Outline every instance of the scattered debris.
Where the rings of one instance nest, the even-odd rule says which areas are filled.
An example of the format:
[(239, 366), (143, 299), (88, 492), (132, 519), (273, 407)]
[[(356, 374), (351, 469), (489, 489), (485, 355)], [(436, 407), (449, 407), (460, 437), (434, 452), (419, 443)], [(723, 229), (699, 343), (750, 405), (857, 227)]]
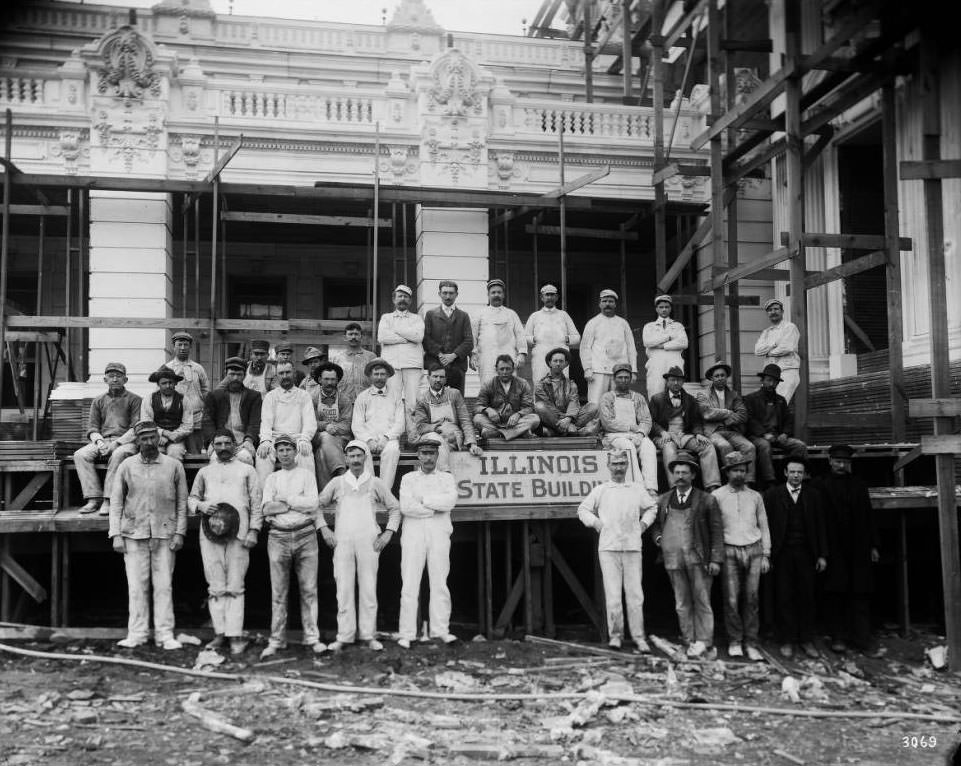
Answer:
[(780, 749), (773, 749), (773, 754), (777, 755), (787, 760), (800, 766), (804, 766), (806, 763), (806, 761), (802, 759), (792, 755)]
[(947, 663), (947, 657), (948, 651), (946, 646), (941, 645), (929, 648), (925, 652), (925, 654), (931, 663), (932, 667), (938, 670), (943, 669)]
[(787, 676), (783, 678), (781, 685), (781, 697), (795, 703), (800, 702), (800, 685), (796, 678), (792, 676)]
[(180, 633), (175, 636), (177, 641), (184, 645), (198, 646), (202, 644), (201, 639), (186, 633)]
[(225, 658), (216, 651), (204, 649), (198, 654), (193, 667), (196, 670), (202, 670), (215, 667), (225, 662)]
[(464, 693), (474, 691), (479, 687), (479, 683), (476, 678), (459, 671), (445, 671), (434, 676), (434, 681), (435, 685), (441, 688), (448, 689), (456, 693)]
[(696, 728), (691, 731), (691, 737), (695, 743), (699, 748), (712, 750), (721, 749), (741, 741), (729, 727), (708, 727), (706, 728)]
[(255, 735), (251, 730), (235, 726), (222, 717), (206, 709), (200, 704), (201, 696), (200, 692), (195, 692), (180, 704), (184, 712), (193, 717), (198, 719), (204, 727), (212, 731), (230, 736), (245, 742), (253, 741)]

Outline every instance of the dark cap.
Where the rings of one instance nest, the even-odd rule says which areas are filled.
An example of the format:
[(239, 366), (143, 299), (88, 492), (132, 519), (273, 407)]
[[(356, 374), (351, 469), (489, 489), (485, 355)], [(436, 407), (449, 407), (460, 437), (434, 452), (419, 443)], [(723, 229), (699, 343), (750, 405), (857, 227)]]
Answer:
[(133, 428), (135, 436), (138, 437), (143, 434), (153, 432), (158, 432), (158, 426), (153, 420), (141, 420), (136, 423)]
[(194, 339), (188, 332), (184, 331), (178, 331), (172, 335), (171, 341), (186, 340), (192, 343)]
[(251, 340), (249, 344), (251, 350), (269, 351), (269, 341), (260, 339), (256, 340)]
[(851, 459), (854, 454), (854, 450), (850, 445), (844, 444), (836, 444), (829, 447), (828, 454), (829, 458)]
[(699, 464), (696, 458), (687, 451), (685, 450), (679, 450), (673, 459), (668, 463), (668, 470), (673, 471), (675, 465), (682, 464), (688, 465), (695, 470), (699, 469)]
[(225, 370), (238, 369), (246, 372), (247, 364), (242, 358), (235, 356), (225, 359)]

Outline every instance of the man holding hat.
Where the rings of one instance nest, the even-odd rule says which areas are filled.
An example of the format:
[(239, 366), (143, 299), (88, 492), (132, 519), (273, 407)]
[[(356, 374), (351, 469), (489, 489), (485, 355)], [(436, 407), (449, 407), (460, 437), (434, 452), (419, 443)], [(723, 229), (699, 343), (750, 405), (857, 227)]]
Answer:
[(881, 655), (871, 631), (871, 598), (874, 588), (874, 569), (879, 560), (880, 539), (867, 485), (852, 474), (852, 459), (854, 451), (848, 444), (837, 444), (829, 448), (830, 473), (813, 483), (823, 501), (830, 562), (826, 575), (825, 590), (828, 600), (828, 627), (832, 638), (831, 649), (839, 653), (846, 651), (848, 643), (871, 658)]
[[(127, 376), (125, 366), (118, 362), (110, 362), (106, 365), (103, 379), (107, 387), (107, 392), (91, 401), (87, 432), (88, 443), (73, 454), (76, 469), (86, 503), (79, 511), (83, 514), (92, 513), (99, 510), (99, 515), (108, 516), (115, 474), (123, 460), (137, 452), (133, 427), (139, 418), (142, 398), (126, 389)], [(107, 472), (102, 486), (95, 467), (95, 462), (107, 459)]]
[(249, 550), (256, 545), (262, 521), (259, 515), (255, 527), (252, 516), (255, 509), (260, 509), (262, 501), (261, 485), (255, 470), (252, 466), (237, 459), (236, 443), (232, 432), (227, 429), (218, 429), (212, 443), (215, 461), (197, 471), (187, 503), (191, 515), (201, 514), (207, 520), (215, 513), (224, 511), (225, 504), (236, 517), (236, 528), (227, 531), (233, 534), (218, 534), (204, 523), (198, 536), (205, 577), (208, 583), (208, 605), (215, 636), (206, 648), (219, 649), (229, 640), (231, 654), (239, 656), (247, 646), (243, 636), (245, 578), (249, 563)]
[(365, 372), (368, 363), (376, 358), (376, 354), (361, 345), (363, 336), (361, 325), (355, 321), (346, 325), (344, 333), (345, 345), (334, 350), (331, 354), (331, 360), (339, 365), (344, 370), (344, 375), (338, 387), (340, 391), (354, 399), (371, 384)]
[(320, 390), (320, 384), (318, 376), (315, 373), (317, 369), (322, 363), (326, 361), (326, 355), (318, 348), (311, 346), (306, 349), (302, 362), (308, 369), (306, 376), (301, 375), (302, 378), (298, 384), (298, 387), (308, 392), (316, 405)]
[(250, 341), (250, 360), (243, 383), (247, 387), (259, 392), (263, 396), (276, 386), (276, 367), (268, 361), (269, 347), (269, 341), (257, 339)]
[(630, 461), (628, 453), (623, 450), (611, 450), (607, 458), (611, 478), (608, 482), (595, 486), (580, 504), (577, 512), (582, 524), (598, 531), (598, 558), (604, 586), (610, 648), (620, 649), (624, 638), (624, 625), (622, 598), (626, 600), (628, 621), (631, 634), (639, 652), (651, 651), (645, 637), (643, 613), (642, 564), (642, 535), (652, 524), (656, 515), (656, 503), (640, 485), (625, 480)]
[(760, 494), (747, 486), (746, 481), (749, 460), (738, 451), (727, 453), (724, 461), (727, 483), (712, 492), (720, 510), (723, 524), (724, 552), (724, 577), (722, 581), (725, 606), (725, 621), (730, 657), (743, 657), (745, 650), (750, 661), (761, 661), (763, 657), (757, 647), (759, 630), (758, 599), (760, 576), (770, 571), (771, 540), (764, 502)]
[(452, 533), (451, 512), (457, 502), (457, 492), (453, 476), (449, 472), (436, 470), (441, 436), (430, 432), (422, 437), (417, 446), (418, 468), (402, 476), (400, 491), (400, 509), (404, 519), (401, 543), (401, 571), (402, 581), (398, 645), (407, 650), (416, 636), (417, 605), (422, 577), (426, 565), (429, 581), (429, 632), (431, 638), (440, 638), (446, 645), (458, 639), (449, 632), (451, 601), (447, 580), (450, 568), (450, 537)]
[(318, 654), (326, 651), (326, 646), (319, 641), (317, 581), (319, 548), (316, 531), (319, 527), (317, 507), (318, 495), (314, 473), (297, 465), (299, 440), (285, 434), (277, 434), (272, 441), (281, 469), (268, 475), (263, 487), (262, 506), (252, 514), (251, 526), (258, 529), (262, 524), (268, 527), (267, 551), (270, 571), (272, 602), (271, 635), (267, 647), (260, 653), (261, 660), (270, 657), (286, 645), (286, 630), (291, 568), (296, 571), (300, 593), (300, 610), (304, 644)]
[(263, 483), (274, 470), (276, 462), (274, 439), (280, 433), (296, 438), (296, 465), (315, 473), (312, 442), (317, 429), (317, 420), (313, 401), (307, 391), (294, 387), (293, 366), (290, 362), (279, 362), (275, 368), (279, 385), (264, 396), (261, 412), (260, 442), (257, 449), (256, 469)]
[(449, 454), (451, 450), (460, 451), (466, 447), (473, 456), (482, 455), (482, 450), (478, 445), (471, 417), (461, 392), (446, 385), (446, 376), (449, 369), (436, 362), (431, 365), (428, 374), (428, 390), (418, 401), (413, 414), (413, 423), (418, 439), (429, 433), (435, 433), (441, 436), (442, 440), (439, 450), (439, 464), (443, 470), (448, 470), (449, 462)]
[(475, 403), (473, 422), (484, 439), (501, 438), (508, 440), (520, 437), (529, 438), (540, 424), (540, 417), (534, 413), (534, 401), (531, 387), (526, 381), (516, 376), (513, 358), (506, 354), (498, 357), (495, 364), (496, 378), (481, 387)]
[(756, 449), (757, 478), (760, 485), (765, 488), (776, 482), (773, 465), (772, 452), (774, 446), (780, 447), (788, 458), (807, 459), (807, 447), (803, 442), (791, 436), (792, 420), (789, 414), (787, 401), (775, 391), (781, 380), (781, 371), (777, 364), (768, 364), (758, 375), (761, 379), (761, 388), (744, 396), (743, 400), (748, 413), (747, 434)]
[(112, 489), (108, 534), (115, 552), (123, 554), (128, 586), (128, 635), (117, 644), (127, 649), (146, 643), (149, 631), (151, 588), (152, 592), (155, 644), (166, 650), (180, 649), (181, 645), (174, 637), (174, 617), (171, 586), (176, 552), (182, 548), (187, 526), (187, 488), (184, 470), (180, 462), (160, 453), (158, 427), (152, 421), (139, 421), (134, 428), (139, 454), (128, 458), (119, 467)]
[(789, 404), (799, 383), (800, 367), (800, 357), (798, 353), (800, 335), (797, 326), (784, 318), (783, 302), (775, 297), (765, 302), (764, 307), (771, 324), (762, 331), (755, 345), (754, 353), (770, 365), (777, 365), (781, 371), (781, 379), (777, 387), (777, 392)]
[(497, 357), (505, 354), (511, 356), (518, 367), (526, 363), (527, 351), (527, 341), (523, 325), (516, 312), (504, 305), (506, 286), (502, 279), (492, 279), (487, 283), (488, 305), (477, 314), (473, 326), (473, 349), (470, 362), (472, 368), (478, 372), (481, 384), (484, 385), (496, 376), (495, 365)]
[(653, 422), (651, 432), (654, 443), (661, 449), (663, 462), (668, 475), (672, 472), (669, 467), (678, 450), (685, 450), (698, 454), (704, 488), (709, 492), (721, 485), (716, 453), (710, 439), (704, 435), (704, 425), (698, 401), (684, 390), (683, 385), (685, 378), (681, 367), (672, 367), (663, 376), (666, 382), (666, 389), (650, 398), (650, 409)]
[(470, 317), (454, 305), (458, 295), (458, 284), (448, 279), (439, 283), (440, 306), (426, 312), (424, 319), (425, 330), (423, 342), (424, 352), (423, 365), (425, 369), (430, 369), (432, 365), (439, 363), (446, 369), (448, 385), (463, 394), (468, 357), (473, 349), (473, 336)]
[(649, 437), (652, 421), (648, 405), (643, 396), (630, 388), (634, 373), (630, 363), (618, 363), (612, 367), (614, 389), (602, 395), (599, 410), (600, 423), (604, 433), (603, 446), (617, 450), (635, 450), (645, 486), (650, 494), (656, 496), (658, 491), (656, 446)]
[(204, 368), (197, 362), (189, 358), (193, 343), (193, 337), (187, 331), (179, 331), (172, 336), (174, 355), (165, 365), (182, 378), (176, 385), (177, 392), (183, 395), (187, 406), (193, 414), (194, 419), (192, 431), (185, 441), (186, 451), (192, 454), (200, 454), (204, 448), (202, 421), (205, 399), (211, 389), (210, 380)]
[(672, 585), (680, 629), (689, 657), (701, 657), (713, 647), (714, 620), (710, 597), (713, 578), (719, 574), (724, 560), (724, 536), (721, 512), (713, 495), (693, 487), (693, 480), (699, 465), (691, 454), (683, 450), (677, 452), (669, 466), (673, 488), (659, 497), (657, 515), (652, 526), (652, 537), (661, 550), (666, 570)]
[(314, 454), (318, 487), (323, 489), (332, 478), (344, 472), (348, 468), (344, 458), (344, 447), (352, 437), (351, 428), (354, 404), (350, 395), (339, 390), (339, 384), (343, 377), (343, 370), (335, 363), (325, 361), (318, 366), (314, 373), (320, 382), (319, 392), (316, 403), (317, 430), (313, 440)]
[[(367, 364), (365, 372), (372, 385), (360, 393), (354, 403), (351, 425), (351, 430), (355, 438), (366, 443), (371, 453), (380, 455), (380, 478), (388, 489), (392, 490), (400, 455), (399, 439), (406, 429), (404, 403), (400, 398), (392, 395), (387, 386), (388, 380), (396, 373), (391, 364), (384, 359), (376, 358)], [(373, 472), (372, 461), (367, 470)]]
[(185, 397), (174, 388), (182, 380), (180, 376), (167, 366), (163, 366), (148, 377), (149, 382), (156, 383), (158, 387), (154, 393), (142, 400), (140, 419), (153, 421), (157, 424), (161, 451), (173, 458), (182, 462), (187, 450), (186, 440), (193, 430), (194, 418), (193, 413), (186, 404)]
[(599, 406), (602, 395), (612, 388), (613, 366), (627, 363), (631, 368), (633, 378), (637, 373), (637, 354), (633, 333), (627, 321), (616, 314), (618, 296), (616, 292), (610, 289), (605, 289), (600, 292), (599, 305), (601, 312), (587, 322), (580, 345), (580, 354), (586, 380), (588, 381), (588, 401)]
[(556, 347), (563, 347), (569, 350), (579, 344), (581, 337), (568, 313), (556, 307), (558, 296), (558, 289), (552, 284), (545, 284), (540, 290), (542, 308), (530, 315), (525, 326), (526, 339), (531, 348), (532, 379), (536, 382), (548, 374), (548, 366), (544, 358), (547, 352)]
[(747, 421), (747, 409), (740, 394), (727, 385), (731, 374), (731, 367), (722, 361), (717, 361), (706, 371), (705, 376), (709, 383), (707, 390), (699, 392), (696, 397), (700, 407), (704, 423), (703, 431), (715, 447), (720, 463), (732, 451), (737, 450), (748, 461), (747, 482), (752, 485), (755, 481), (755, 446), (743, 434)]
[[(333, 507), (335, 519), (334, 530), (330, 529), (322, 511), (318, 515), (318, 527), (327, 546), (333, 550), (333, 565), (337, 591), (337, 638), (327, 649), (338, 651), (358, 637), (373, 651), (381, 651), (384, 647), (375, 637), (378, 606), (376, 588), (380, 553), (393, 538), (400, 526), (400, 508), (397, 500), (381, 480), (373, 476), (369, 470), (370, 454), (365, 441), (353, 440), (344, 448), (348, 470), (333, 478), (325, 487), (319, 497), (319, 508)], [(388, 520), (382, 532), (376, 520), (376, 511), (381, 507), (388, 509)]]
[(541, 433), (546, 436), (591, 436), (597, 434), (600, 428), (597, 406), (591, 401), (581, 406), (577, 384), (565, 375), (564, 370), (570, 365), (570, 353), (566, 348), (558, 347), (548, 352), (545, 357), (550, 372), (537, 382), (534, 391), (534, 408), (541, 421)]
[(216, 459), (212, 445), (216, 432), (221, 429), (226, 429), (233, 435), (237, 459), (244, 464), (254, 465), (261, 424), (262, 399), (259, 393), (244, 386), (243, 381), (247, 364), (239, 357), (230, 357), (225, 362), (225, 373), (224, 384), (208, 394), (205, 403), (202, 423), (204, 442), (209, 445), (212, 459)]
[(424, 321), (417, 313), (409, 311), (412, 299), (412, 289), (406, 285), (401, 284), (396, 287), (393, 294), (395, 310), (391, 313), (382, 315), (379, 321), (377, 339), (381, 346), (381, 355), (395, 373), (390, 376), (387, 389), (395, 398), (404, 400), (405, 413), (412, 413), (416, 400), (423, 372), (423, 344), (425, 329)]
[(647, 392), (648, 400), (652, 401), (654, 396), (665, 389), (665, 373), (672, 368), (677, 368), (683, 371), (685, 365), (682, 352), (688, 348), (688, 340), (685, 328), (682, 324), (671, 319), (673, 300), (671, 295), (658, 295), (654, 301), (657, 319), (645, 325), (642, 332), (642, 340), (647, 356), (646, 368)]

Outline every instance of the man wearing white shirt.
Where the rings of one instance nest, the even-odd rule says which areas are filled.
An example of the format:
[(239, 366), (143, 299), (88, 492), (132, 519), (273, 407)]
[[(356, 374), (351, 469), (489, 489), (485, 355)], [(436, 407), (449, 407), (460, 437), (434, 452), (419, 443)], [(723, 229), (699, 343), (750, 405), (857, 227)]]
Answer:
[(632, 330), (625, 319), (616, 315), (618, 296), (614, 290), (606, 289), (601, 291), (599, 304), (600, 313), (588, 321), (583, 333), (580, 345), (580, 354), (585, 377), (588, 382), (588, 401), (599, 406), (602, 395), (612, 388), (613, 366), (628, 363), (632, 371), (632, 383), (637, 374), (637, 353)]
[(682, 324), (671, 319), (673, 300), (668, 294), (655, 297), (655, 309), (659, 318), (643, 326), (642, 339), (647, 356), (646, 369), (647, 395), (649, 402), (654, 395), (663, 391), (665, 387), (664, 374), (674, 366), (684, 370), (684, 360), (681, 352), (688, 348), (688, 340), (685, 328)]
[(391, 313), (382, 315), (379, 321), (377, 339), (381, 346), (381, 358), (389, 363), (394, 372), (388, 383), (388, 389), (395, 398), (402, 399), (407, 413), (411, 413), (415, 405), (423, 371), (423, 346), (425, 323), (419, 315), (410, 311), (412, 296), (412, 289), (405, 285), (397, 285), (393, 295), (395, 310)]
[(185, 441), (186, 451), (192, 454), (202, 453), (204, 449), (204, 440), (202, 428), (202, 421), (205, 399), (211, 388), (209, 377), (203, 366), (189, 358), (193, 343), (193, 337), (185, 331), (180, 331), (171, 336), (175, 355), (165, 364), (182, 378), (177, 384), (176, 390), (184, 396), (185, 402), (193, 414), (193, 429)]
[(800, 357), (798, 351), (800, 336), (797, 326), (784, 318), (783, 302), (773, 297), (764, 304), (764, 309), (772, 325), (763, 330), (755, 345), (754, 353), (769, 363), (778, 365), (781, 370), (781, 379), (776, 388), (776, 393), (784, 397), (789, 405), (799, 382)]
[[(372, 454), (380, 454), (380, 477), (388, 490), (392, 490), (400, 455), (399, 439), (406, 427), (404, 404), (401, 399), (392, 395), (388, 388), (388, 382), (395, 372), (390, 363), (380, 357), (369, 362), (365, 370), (367, 376), (371, 381), (371, 386), (360, 393), (354, 403), (351, 427), (354, 438), (366, 443)], [(368, 466), (368, 471), (373, 472), (372, 461)]]
[(277, 364), (276, 373), (279, 386), (269, 391), (264, 397), (261, 410), (261, 424), (256, 468), (262, 484), (275, 469), (277, 457), (274, 448), (274, 438), (280, 434), (289, 435), (296, 440), (296, 464), (314, 474), (315, 468), (312, 441), (317, 429), (317, 422), (313, 401), (308, 391), (295, 387), (293, 366), (289, 361)]
[(533, 380), (538, 381), (550, 372), (544, 356), (550, 351), (558, 346), (569, 350), (579, 344), (581, 337), (567, 311), (556, 308), (558, 293), (556, 286), (547, 283), (539, 290), (543, 307), (529, 317), (525, 326), (527, 341), (531, 348), (531, 361)]
[(470, 361), (471, 368), (477, 371), (482, 385), (496, 377), (495, 364), (498, 357), (505, 354), (513, 357), (516, 366), (520, 366), (526, 361), (527, 351), (527, 343), (524, 327), (515, 311), (504, 305), (505, 283), (500, 279), (492, 279), (487, 283), (488, 305), (477, 314), (472, 326), (474, 346)]

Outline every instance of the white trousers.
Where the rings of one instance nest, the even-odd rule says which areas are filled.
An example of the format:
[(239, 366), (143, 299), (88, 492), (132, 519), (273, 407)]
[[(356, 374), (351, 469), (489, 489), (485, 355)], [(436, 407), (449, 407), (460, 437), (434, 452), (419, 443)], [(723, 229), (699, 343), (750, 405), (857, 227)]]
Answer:
[(645, 638), (643, 611), (642, 566), (642, 555), (640, 551), (608, 551), (600, 550), (598, 554), (604, 589), (609, 637), (624, 640), (624, 617), (622, 603), (622, 591), (627, 607), (627, 618), (631, 636), (635, 642)]
[(149, 634), (151, 591), (153, 604), (154, 626), (154, 640), (159, 643), (174, 637), (174, 618), (172, 598), (172, 576), (175, 564), (175, 553), (169, 549), (169, 540), (158, 538), (140, 539), (124, 538), (124, 559), (128, 588), (128, 638), (140, 641), (146, 640)]
[(404, 368), (396, 370), (394, 375), (388, 378), (387, 383), (388, 392), (394, 396), (403, 398), (405, 403), (405, 411), (410, 414), (415, 407), (424, 371), (420, 368)]
[[(380, 468), (379, 477), (385, 484), (388, 490), (393, 491), (393, 487), (400, 456), (400, 448), (398, 440), (389, 440), (380, 452)], [(368, 457), (366, 464), (366, 469), (371, 475), (375, 475), (372, 458)]]
[(376, 588), (379, 560), (379, 554), (372, 548), (377, 534), (367, 536), (360, 535), (338, 540), (333, 552), (333, 565), (338, 606), (337, 619), (337, 642), (352, 643), (359, 637), (362, 642), (374, 639), (378, 606)]
[(776, 393), (784, 397), (789, 405), (797, 388), (800, 380), (799, 369), (794, 368), (792, 369), (783, 369), (781, 373), (782, 381), (776, 386)]
[(401, 568), (402, 582), (399, 625), (399, 635), (400, 639), (415, 640), (417, 632), (416, 620), (419, 592), (425, 565), (428, 573), (430, 591), (429, 606), (429, 636), (442, 637), (448, 634), (451, 609), (451, 600), (447, 579), (450, 569), (450, 538), (452, 529), (449, 514), (439, 514), (429, 518), (404, 517), (401, 540)]
[(199, 536), (200, 548), (205, 576), (208, 583), (208, 605), (215, 634), (235, 638), (241, 637), (243, 633), (245, 602), (245, 578), (249, 563), (249, 550), (237, 539), (233, 538), (222, 544), (211, 542), (201, 529)]
[(588, 383), (588, 402), (599, 406), (602, 395), (611, 389), (611, 385), (613, 376), (608, 373), (604, 373), (594, 372), (592, 378)]
[(658, 490), (657, 463), (657, 450), (651, 439), (639, 433), (611, 433), (606, 435), (605, 440), (614, 450), (636, 450), (637, 458), (639, 463), (644, 484), (647, 489)]
[(683, 357), (680, 351), (665, 351), (661, 349), (653, 349), (648, 354), (648, 360), (646, 364), (646, 375), (647, 397), (648, 403), (655, 394), (665, 390), (666, 382), (663, 377), (672, 367), (677, 366), (684, 372), (685, 366)]

